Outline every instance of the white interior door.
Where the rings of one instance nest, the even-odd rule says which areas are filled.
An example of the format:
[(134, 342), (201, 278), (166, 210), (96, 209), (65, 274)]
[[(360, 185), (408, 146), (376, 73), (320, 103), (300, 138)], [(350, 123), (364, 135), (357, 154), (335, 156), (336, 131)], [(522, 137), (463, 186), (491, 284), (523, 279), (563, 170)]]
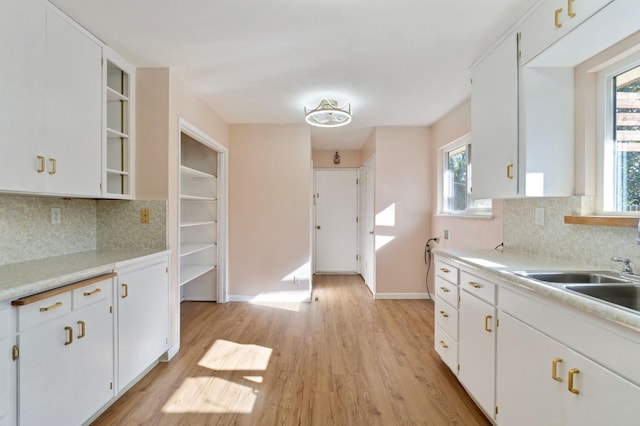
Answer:
[(357, 208), (357, 180), (358, 174), (357, 170), (315, 170), (315, 264), (316, 272), (342, 272), (353, 273), (357, 272), (357, 224), (356, 219), (358, 215)]
[(361, 239), (362, 243), (362, 258), (361, 273), (366, 284), (375, 296), (375, 231), (374, 204), (375, 174), (375, 160), (373, 157), (364, 165), (364, 171), (361, 191), (365, 193), (361, 216), (364, 225)]

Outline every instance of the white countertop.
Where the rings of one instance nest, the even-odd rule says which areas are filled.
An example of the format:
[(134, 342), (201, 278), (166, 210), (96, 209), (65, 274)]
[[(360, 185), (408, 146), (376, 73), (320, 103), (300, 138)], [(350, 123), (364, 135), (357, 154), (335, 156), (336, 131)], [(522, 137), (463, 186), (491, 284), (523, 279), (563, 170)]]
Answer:
[(165, 255), (169, 251), (163, 250), (134, 249), (134, 250), (89, 251), (5, 265), (0, 266), (0, 301), (17, 298), (71, 283), (95, 276), (113, 271), (117, 265), (122, 266), (130, 261), (150, 257)]
[(460, 249), (435, 249), (434, 254), (442, 258), (446, 258), (493, 274), (500, 279), (518, 287), (524, 288), (580, 310), (635, 330), (640, 332), (640, 313), (593, 299), (564, 289), (561, 284), (545, 283), (516, 275), (512, 272), (526, 270), (549, 270), (566, 271), (595, 270), (588, 265), (580, 264), (549, 258), (517, 252), (501, 251), (489, 249), (472, 249), (468, 250)]

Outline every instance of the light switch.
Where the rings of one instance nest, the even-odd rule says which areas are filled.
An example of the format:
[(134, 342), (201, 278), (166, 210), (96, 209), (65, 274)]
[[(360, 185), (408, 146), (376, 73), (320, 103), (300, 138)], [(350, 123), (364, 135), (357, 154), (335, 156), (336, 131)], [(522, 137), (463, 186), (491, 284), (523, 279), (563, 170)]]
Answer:
[(535, 224), (538, 225), (543, 226), (545, 221), (544, 208), (535, 208)]
[(140, 220), (142, 224), (146, 224), (150, 223), (150, 209), (148, 208), (142, 208), (140, 212)]

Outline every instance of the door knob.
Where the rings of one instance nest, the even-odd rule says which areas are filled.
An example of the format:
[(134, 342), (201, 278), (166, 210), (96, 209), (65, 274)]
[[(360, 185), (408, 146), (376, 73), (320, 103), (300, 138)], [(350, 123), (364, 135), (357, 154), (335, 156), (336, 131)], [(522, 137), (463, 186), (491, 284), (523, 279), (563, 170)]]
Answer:
[(373, 229), (372, 231), (369, 231), (370, 236), (371, 235), (375, 234), (374, 233)]
[(321, 226), (317, 225), (319, 226), (316, 226), (316, 229), (319, 230), (321, 229)]

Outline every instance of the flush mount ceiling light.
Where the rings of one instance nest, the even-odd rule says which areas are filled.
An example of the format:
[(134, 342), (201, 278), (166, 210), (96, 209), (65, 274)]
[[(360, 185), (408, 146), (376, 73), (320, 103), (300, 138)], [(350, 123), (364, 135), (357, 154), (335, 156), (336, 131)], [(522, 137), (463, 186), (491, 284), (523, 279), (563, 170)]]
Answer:
[(350, 103), (346, 103), (343, 107), (338, 107), (336, 100), (326, 99), (322, 99), (317, 107), (313, 109), (308, 109), (304, 107), (306, 122), (314, 126), (323, 127), (339, 127), (347, 124), (352, 120)]

